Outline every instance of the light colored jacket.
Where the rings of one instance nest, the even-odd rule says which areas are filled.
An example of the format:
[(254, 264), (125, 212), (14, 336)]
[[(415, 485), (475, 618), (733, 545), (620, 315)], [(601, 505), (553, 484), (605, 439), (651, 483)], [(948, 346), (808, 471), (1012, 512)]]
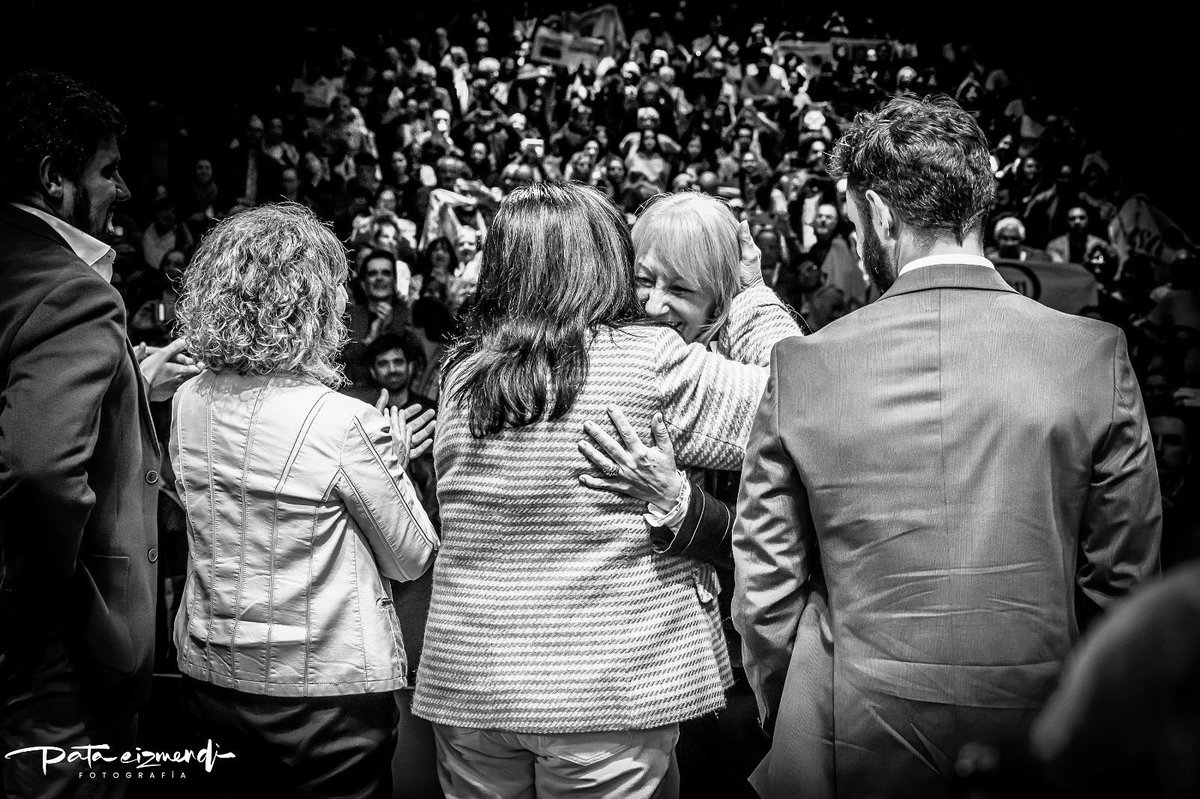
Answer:
[(1158, 573), (1161, 523), (1158, 481), (1148, 424), (1122, 332), (1110, 324), (1057, 312), (1016, 293), (994, 269), (970, 264), (936, 264), (904, 273), (879, 300), (807, 336), (778, 345), (746, 455), (733, 536), (736, 586), (731, 611), (742, 638), (746, 673), (768, 726), (775, 721), (771, 752), (750, 781), (762, 798), (945, 796), (960, 748), (969, 741), (1021, 742), (1058, 680), (1064, 660), (1078, 639), (1077, 606), (1087, 617)]
[(243, 376), (206, 371), (182, 386), (175, 396), (170, 453), (188, 518), (189, 558), (186, 582), (174, 634), (180, 670), (190, 677), (245, 692), (281, 696), (325, 696), (389, 691), (406, 685), (407, 664), (389, 580), (410, 581), (426, 571), (438, 546), (437, 537), (392, 449), (386, 419), (371, 406), (336, 392), (311, 379), (292, 376)]
[[(699, 716), (724, 706), (724, 690), (732, 681), (711, 566), (689, 557), (664, 557), (653, 550), (643, 517), (645, 502), (581, 486), (578, 475), (592, 469), (577, 447), (589, 419), (613, 432), (605, 407), (619, 406), (637, 431), (647, 431), (653, 414), (661, 410), (681, 465), (731, 470), (741, 466), (752, 416), (766, 381), (767, 369), (729, 360), (696, 344), (688, 345), (669, 327), (636, 326), (599, 332), (589, 349), (589, 373), (567, 415), (476, 439), (470, 434), (466, 411), (453, 397), (454, 371), (447, 377), (435, 450), (444, 544), (438, 558), (413, 710), (420, 717), (442, 724), (548, 734), (651, 728)], [(757, 286), (734, 299), (720, 350), (739, 360), (758, 362), (780, 340), (799, 331), (771, 290)]]

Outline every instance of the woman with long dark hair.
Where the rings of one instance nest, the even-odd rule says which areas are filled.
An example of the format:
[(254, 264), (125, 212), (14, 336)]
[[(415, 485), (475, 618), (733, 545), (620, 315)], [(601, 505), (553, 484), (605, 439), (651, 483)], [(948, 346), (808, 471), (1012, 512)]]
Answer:
[[(678, 462), (696, 467), (738, 468), (767, 370), (726, 360), (699, 345), (687, 345), (670, 324), (648, 324), (636, 288), (631, 237), (618, 210), (599, 192), (578, 184), (540, 184), (517, 189), (502, 202), (486, 242), (476, 304), (446, 365), (435, 457), (444, 530), (413, 713), (434, 722), (443, 789), (453, 797), (537, 796), (661, 796), (681, 721), (720, 708), (732, 679), (708, 566), (689, 558), (656, 555), (647, 536), (644, 501), (589, 489), (580, 477), (591, 468), (577, 448), (586, 423), (607, 423), (606, 410), (619, 404), (633, 427), (673, 438)], [(728, 333), (735, 348), (763, 346), (754, 305), (763, 295), (747, 291), (735, 298)], [(637, 435), (624, 424), (617, 434)]]

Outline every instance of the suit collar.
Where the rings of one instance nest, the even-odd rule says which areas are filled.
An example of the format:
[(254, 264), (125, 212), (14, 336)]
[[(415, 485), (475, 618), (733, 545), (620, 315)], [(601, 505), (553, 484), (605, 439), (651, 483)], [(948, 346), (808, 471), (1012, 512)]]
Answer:
[(1017, 293), (1004, 280), (996, 269), (967, 264), (934, 264), (922, 268), (913, 270), (899, 276), (891, 288), (880, 297), (880, 301), (893, 297), (927, 290), (950, 288), (957, 289), (1008, 292)]
[(0, 220), (19, 228), (27, 233), (41, 237), (72, 251), (68, 243), (49, 225), (38, 217), (25, 211), (21, 210), (9, 202), (0, 202)]

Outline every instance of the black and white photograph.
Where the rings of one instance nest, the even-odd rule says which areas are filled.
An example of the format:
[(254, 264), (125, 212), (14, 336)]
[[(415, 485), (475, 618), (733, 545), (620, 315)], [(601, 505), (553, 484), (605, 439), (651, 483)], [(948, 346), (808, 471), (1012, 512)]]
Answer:
[(1192, 799), (1200, 795), (1200, 235), (1196, 22), (1182, 4), (795, 2), (791, 0), (448, 0), (442, 3), (97, 3), (12, 0), (0, 21), (0, 799), (1029, 799)]

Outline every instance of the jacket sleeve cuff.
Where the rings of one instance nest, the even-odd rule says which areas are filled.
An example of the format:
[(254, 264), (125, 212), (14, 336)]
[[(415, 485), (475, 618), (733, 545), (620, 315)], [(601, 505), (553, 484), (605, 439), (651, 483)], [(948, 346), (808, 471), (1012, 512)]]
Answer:
[(733, 515), (728, 506), (709, 495), (697, 486), (691, 485), (686, 514), (677, 531), (661, 527), (651, 528), (651, 545), (659, 554), (687, 555), (718, 565), (726, 564), (731, 558), (731, 535)]
[(678, 533), (681, 526), (685, 519), (689, 507), (691, 492), (691, 484), (684, 473), (680, 470), (681, 484), (679, 492), (672, 507), (662, 513), (649, 504), (643, 518), (651, 528), (668, 528), (673, 535)]

